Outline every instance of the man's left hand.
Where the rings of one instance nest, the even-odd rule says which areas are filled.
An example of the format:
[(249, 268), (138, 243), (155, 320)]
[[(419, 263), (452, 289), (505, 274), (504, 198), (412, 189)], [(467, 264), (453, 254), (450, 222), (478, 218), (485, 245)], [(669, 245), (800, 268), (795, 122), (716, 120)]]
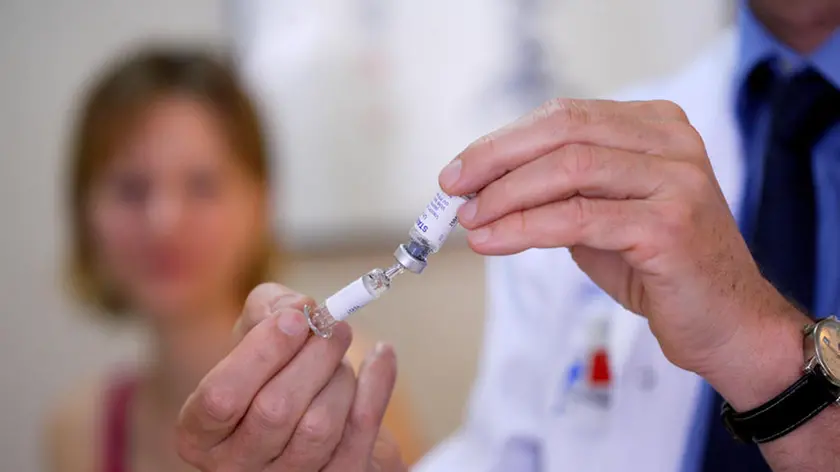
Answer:
[(744, 337), (760, 332), (765, 316), (791, 312), (791, 307), (760, 274), (718, 185), (703, 142), (681, 108), (668, 101), (632, 102), (553, 100), (524, 118), (470, 145), (439, 176), (443, 191), (457, 196), (477, 192), (477, 197), (458, 210), (461, 224), (470, 231), (469, 243), (476, 252), (491, 255), (512, 254), (529, 248), (568, 247), (580, 268), (624, 307), (646, 317), (667, 358), (676, 365), (708, 377), (742, 353)]

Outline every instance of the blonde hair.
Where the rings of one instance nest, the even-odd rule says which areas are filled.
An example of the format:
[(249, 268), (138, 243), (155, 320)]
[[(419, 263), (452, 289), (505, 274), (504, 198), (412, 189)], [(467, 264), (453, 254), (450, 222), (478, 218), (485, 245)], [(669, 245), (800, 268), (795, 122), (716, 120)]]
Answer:
[[(70, 154), (68, 195), (71, 244), (68, 268), (71, 291), (81, 300), (115, 316), (128, 308), (122, 295), (109, 286), (97, 267), (91, 234), (86, 219), (86, 210), (91, 187), (114, 156), (113, 146), (126, 136), (145, 108), (161, 98), (178, 95), (194, 98), (217, 111), (235, 149), (236, 158), (265, 190), (268, 199), (270, 173), (264, 137), (256, 109), (230, 66), (209, 54), (199, 51), (174, 50), (169, 48), (150, 48), (141, 50), (110, 66), (88, 91), (79, 113)], [(251, 288), (275, 276), (279, 260), (279, 252), (269, 229), (256, 259), (244, 278), (241, 293), (243, 302)]]

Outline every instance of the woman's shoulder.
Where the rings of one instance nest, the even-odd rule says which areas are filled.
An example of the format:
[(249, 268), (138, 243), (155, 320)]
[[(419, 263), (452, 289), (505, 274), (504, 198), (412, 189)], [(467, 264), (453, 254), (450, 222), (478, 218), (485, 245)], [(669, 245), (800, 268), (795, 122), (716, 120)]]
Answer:
[(47, 413), (44, 442), (45, 451), (49, 469), (54, 472), (90, 472), (98, 469), (97, 454), (101, 447), (99, 439), (104, 411), (104, 398), (109, 386), (108, 381), (101, 378), (93, 378), (85, 381), (60, 395)]

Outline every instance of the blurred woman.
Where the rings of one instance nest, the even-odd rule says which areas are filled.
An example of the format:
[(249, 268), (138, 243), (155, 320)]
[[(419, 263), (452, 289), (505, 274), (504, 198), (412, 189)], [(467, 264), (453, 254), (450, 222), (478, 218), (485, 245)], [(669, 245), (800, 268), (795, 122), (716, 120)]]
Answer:
[[(268, 161), (262, 132), (254, 107), (229, 67), (208, 55), (196, 52), (145, 50), (114, 65), (92, 86), (81, 107), (71, 159), (68, 202), (70, 206), (72, 244), (71, 277), (76, 294), (105, 316), (140, 319), (149, 327), (153, 340), (151, 361), (128, 371), (118, 370), (64, 398), (50, 422), (49, 451), (54, 471), (173, 471), (186, 469), (173, 448), (173, 428), (180, 406), (206, 372), (231, 348), (231, 331), (248, 292), (261, 282), (272, 280), (279, 259), (270, 223)], [(410, 463), (420, 453), (397, 397), (384, 423), (394, 433)], [(348, 356), (357, 364), (361, 349), (354, 346)]]

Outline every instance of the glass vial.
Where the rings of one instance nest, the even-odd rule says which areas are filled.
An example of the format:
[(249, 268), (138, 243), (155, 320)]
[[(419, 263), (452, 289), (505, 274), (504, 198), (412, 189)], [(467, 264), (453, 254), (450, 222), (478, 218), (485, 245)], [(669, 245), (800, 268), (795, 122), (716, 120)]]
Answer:
[(393, 278), (402, 273), (405, 269), (399, 264), (395, 264), (386, 270), (375, 269), (366, 274), (337, 292), (326, 300), (323, 304), (313, 309), (308, 306), (304, 306), (304, 314), (307, 318), (311, 329), (315, 334), (323, 338), (329, 338), (332, 333), (332, 329), (336, 323), (345, 319), (358, 310), (372, 301), (378, 298), (389, 289)]

